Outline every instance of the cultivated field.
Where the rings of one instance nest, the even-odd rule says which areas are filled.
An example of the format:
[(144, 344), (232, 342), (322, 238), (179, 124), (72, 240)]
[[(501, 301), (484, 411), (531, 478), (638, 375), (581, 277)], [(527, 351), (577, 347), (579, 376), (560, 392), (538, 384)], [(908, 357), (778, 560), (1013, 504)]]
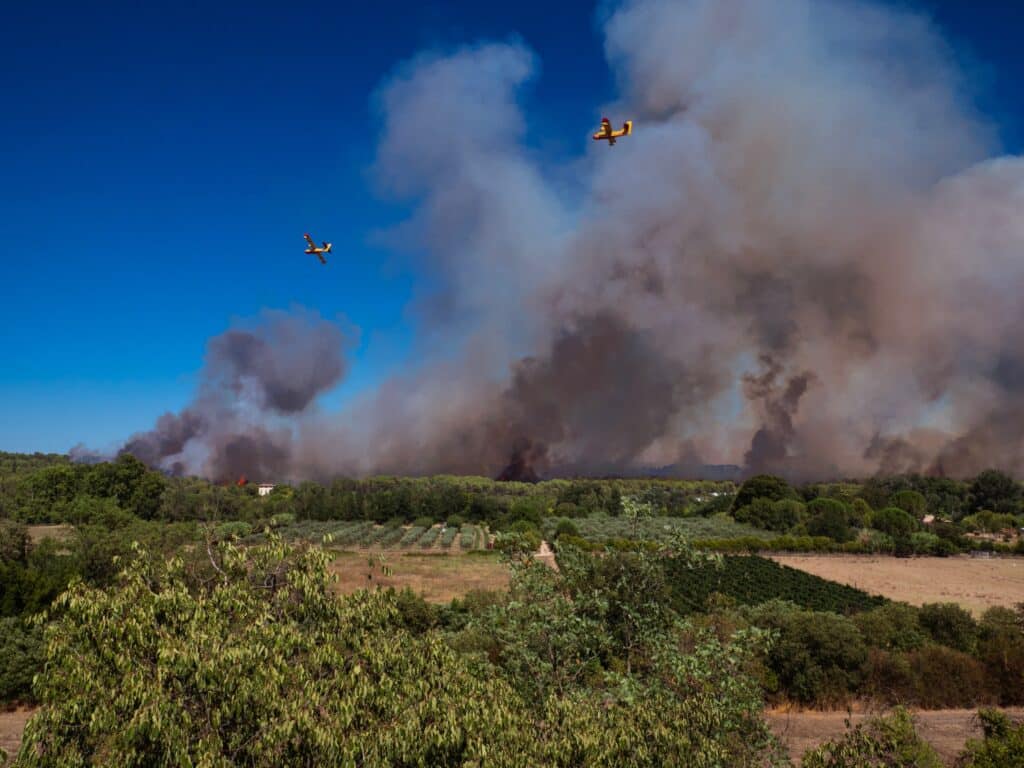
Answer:
[(302, 521), (285, 526), (280, 531), (284, 538), (291, 540), (303, 540), (319, 543), (327, 536), (334, 546), (355, 547), (364, 550), (412, 550), (430, 552), (458, 552), (485, 548), (490, 537), (483, 526), (467, 523), (457, 527), (440, 525), (424, 526), (413, 525), (393, 526), (378, 525), (370, 521)]
[(956, 602), (978, 616), (991, 606), (1011, 607), (1024, 601), (1024, 558), (974, 558), (967, 556), (944, 558), (899, 558), (888, 556), (835, 555), (787, 555), (771, 557), (781, 564), (800, 569), (829, 580), (847, 584), (870, 593), (917, 605), (939, 602)]
[[(508, 566), (502, 562), (497, 554), (457, 554), (389, 551), (384, 553), (364, 552), (340, 552), (331, 566), (331, 571), (339, 576), (338, 589), (345, 593), (376, 585), (398, 589), (408, 587), (432, 603), (446, 603), (475, 589), (504, 590), (508, 587), (510, 574)], [(381, 563), (377, 559), (381, 553), (384, 558), (384, 564), (390, 571), (390, 575), (384, 575)]]
[(593, 515), (572, 520), (582, 537), (596, 541), (603, 541), (609, 538), (634, 538), (664, 541), (678, 534), (692, 540), (751, 538), (767, 540), (776, 537), (776, 533), (735, 522), (731, 517), (721, 514), (707, 518), (701, 517), (678, 518), (674, 517), (656, 517), (641, 519), (635, 527), (627, 517), (612, 517), (601, 515)]
[[(767, 719), (774, 733), (786, 744), (791, 756), (795, 761), (807, 751), (825, 741), (842, 735), (846, 728), (845, 720), (849, 717), (853, 726), (872, 715), (861, 713), (804, 711), (800, 712), (770, 711)], [(981, 732), (975, 718), (977, 710), (969, 709), (921, 711), (914, 713), (918, 734), (938, 752), (945, 765), (953, 766), (956, 758), (969, 738), (981, 738)], [(1024, 716), (1024, 709), (1004, 710), (1016, 720)]]

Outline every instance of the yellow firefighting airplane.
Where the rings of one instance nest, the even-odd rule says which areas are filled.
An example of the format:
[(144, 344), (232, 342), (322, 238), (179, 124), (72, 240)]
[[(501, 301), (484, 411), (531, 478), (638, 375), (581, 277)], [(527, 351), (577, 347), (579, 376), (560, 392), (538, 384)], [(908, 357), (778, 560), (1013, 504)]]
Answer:
[(316, 246), (309, 233), (305, 233), (304, 237), (307, 242), (308, 246), (305, 251), (306, 254), (316, 255), (322, 264), (327, 264), (326, 260), (323, 255), (331, 252), (332, 244), (328, 242), (324, 242), (320, 247)]
[(622, 137), (630, 135), (632, 131), (632, 121), (626, 121), (621, 130), (612, 130), (610, 122), (606, 117), (602, 118), (600, 130), (591, 137), (596, 141), (605, 140), (612, 146), (616, 143), (616, 139)]

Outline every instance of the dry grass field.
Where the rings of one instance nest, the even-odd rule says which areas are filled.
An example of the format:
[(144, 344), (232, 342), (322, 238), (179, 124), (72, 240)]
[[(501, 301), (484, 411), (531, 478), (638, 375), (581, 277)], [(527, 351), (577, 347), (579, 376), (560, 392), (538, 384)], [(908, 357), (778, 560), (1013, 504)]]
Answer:
[(51, 538), (59, 542), (66, 541), (70, 536), (73, 530), (72, 525), (59, 524), (54, 525), (32, 525), (28, 526), (28, 533), (33, 544), (37, 544), (44, 539)]
[[(383, 552), (364, 551), (358, 552), (340, 552), (331, 565), (331, 571), (338, 576), (338, 589), (345, 593), (375, 585), (400, 589), (408, 587), (432, 603), (446, 603), (475, 589), (504, 590), (509, 586), (509, 567), (500, 561), (496, 554), (478, 555), (435, 553), (425, 553), (420, 550), (405, 552), (390, 550)], [(384, 564), (390, 571), (390, 575), (384, 575), (376, 558), (383, 554)]]
[(956, 602), (978, 616), (991, 606), (1011, 607), (1024, 601), (1024, 558), (974, 558), (967, 556), (944, 558), (899, 558), (887, 556), (841, 555), (787, 555), (771, 556), (779, 563), (895, 600), (918, 605), (937, 602)]
[[(20, 708), (12, 711), (7, 711), (0, 709), (0, 748), (6, 751), (12, 761), (20, 743), (22, 734), (28, 720), (35, 710)], [(0, 765), (4, 764), (0, 759)]]
[[(849, 717), (853, 726), (872, 715), (861, 713), (805, 711), (793, 712), (774, 710), (767, 713), (769, 723), (773, 731), (786, 745), (794, 762), (808, 750), (828, 740), (842, 735), (846, 730), (845, 720)], [(969, 738), (981, 738), (981, 732), (975, 718), (977, 710), (958, 709), (954, 710), (919, 711), (914, 713), (918, 733), (938, 752), (945, 765), (952, 766)], [(1024, 716), (1024, 709), (1006, 710), (1011, 717), (1018, 719)]]

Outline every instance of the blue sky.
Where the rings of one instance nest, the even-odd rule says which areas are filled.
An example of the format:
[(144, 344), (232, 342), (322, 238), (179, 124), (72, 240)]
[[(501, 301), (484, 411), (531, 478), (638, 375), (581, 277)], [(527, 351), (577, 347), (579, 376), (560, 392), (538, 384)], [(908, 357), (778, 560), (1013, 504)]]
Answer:
[[(482, 39), (520, 38), (539, 55), (540, 76), (528, 91), (531, 142), (561, 156), (577, 152), (602, 103), (615, 96), (591, 2), (525, 2), (498, 4), (461, 1), (441, 3), (213, 2), (9, 3), (0, 20), (0, 338), (5, 355), (0, 371), (0, 450), (62, 451), (79, 442), (104, 449), (189, 401), (207, 338), (226, 329), (232, 319), (298, 304), (361, 328), (351, 376), (331, 402), (373, 384), (407, 357), (416, 321), (404, 310), (419, 278), (415, 258), (402, 259), (373, 244), (372, 233), (404, 217), (403, 207), (375, 198), (368, 174), (378, 128), (371, 95), (398, 63), (423, 49), (443, 49)], [(1024, 147), (1024, 56), (1013, 38), (1023, 14), (1013, 3), (922, 0), (900, 3), (933, 14), (966, 67), (980, 108), (996, 122), (1008, 152)], [(327, 269), (302, 253), (302, 232), (335, 242), (335, 253)], [(458, 116), (438, 115), (436, 141)]]

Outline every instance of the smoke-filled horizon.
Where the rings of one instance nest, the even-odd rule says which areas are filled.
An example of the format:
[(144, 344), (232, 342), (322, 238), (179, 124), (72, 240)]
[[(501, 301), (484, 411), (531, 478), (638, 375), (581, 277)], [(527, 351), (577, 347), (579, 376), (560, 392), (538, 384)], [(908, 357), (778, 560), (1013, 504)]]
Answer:
[[(423, 339), (421, 360), (339, 414), (324, 413), (316, 399), (342, 379), (344, 335), (335, 325), (308, 313), (267, 315), (248, 331), (230, 330), (210, 342), (196, 402), (124, 445), (150, 464), (220, 479), (236, 475), (297, 479), (337, 475), (459, 473), (517, 477), (622, 473), (673, 464), (685, 475), (705, 464), (742, 463), (745, 472), (775, 472), (797, 480), (910, 472), (971, 475), (991, 466), (1024, 475), (1024, 342), (1016, 331), (1024, 310), (1024, 161), (999, 155), (992, 130), (971, 108), (967, 84), (939, 35), (924, 18), (870, 2), (838, 0), (634, 0), (618, 6), (604, 21), (605, 50), (621, 94), (605, 111), (614, 121), (634, 119), (634, 135), (562, 163), (540, 156), (522, 141), (529, 121), (520, 94), (540, 64), (523, 43), (490, 43), (416, 57), (402, 65), (375, 95), (383, 126), (373, 171), (380, 190), (414, 205), (412, 218), (387, 236), (396, 246), (427, 255), (432, 293), (417, 304)], [(445, 114), (444, 134), (424, 143), (421, 132)]]

